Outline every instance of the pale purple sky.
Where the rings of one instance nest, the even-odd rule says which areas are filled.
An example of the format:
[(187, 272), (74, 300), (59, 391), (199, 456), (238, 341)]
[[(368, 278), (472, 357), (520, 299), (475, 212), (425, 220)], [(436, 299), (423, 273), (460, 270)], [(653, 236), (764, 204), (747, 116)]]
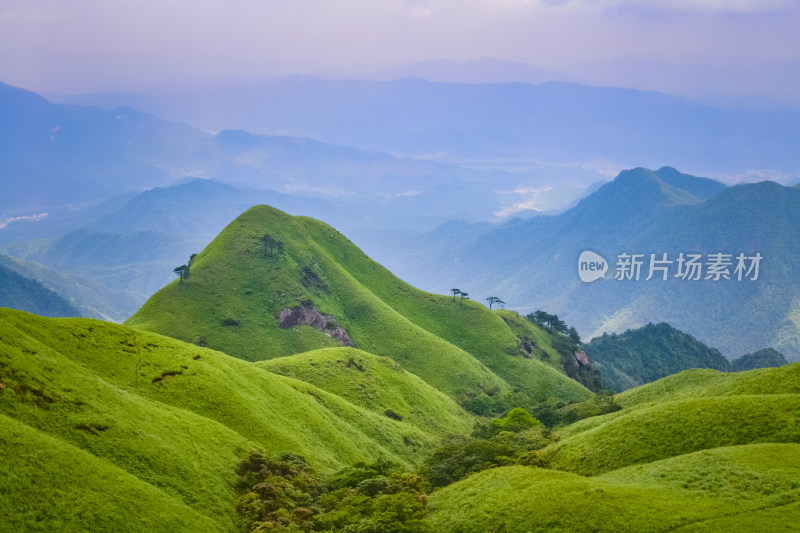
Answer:
[(228, 77), (246, 78), (272, 74), (309, 73), (356, 76), (380, 69), (437, 58), (465, 61), (486, 57), (524, 63), (569, 74), (594, 83), (666, 89), (672, 84), (676, 92), (699, 76), (704, 78), (698, 90), (728, 90), (737, 95), (795, 92), (800, 77), (800, 0), (205, 0), (204, 0), (0, 0), (0, 81), (42, 92), (82, 92), (112, 90), (139, 90), (175, 83), (190, 83)]

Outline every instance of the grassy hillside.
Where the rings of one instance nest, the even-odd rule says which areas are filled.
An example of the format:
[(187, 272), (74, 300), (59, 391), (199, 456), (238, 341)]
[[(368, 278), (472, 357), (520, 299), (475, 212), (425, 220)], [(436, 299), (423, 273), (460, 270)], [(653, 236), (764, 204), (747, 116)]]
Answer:
[(71, 532), (86, 531), (90, 527), (96, 531), (119, 530), (122, 523), (128, 530), (163, 532), (225, 531), (231, 530), (164, 489), (149, 483), (98, 457), (93, 454), (8, 417), (0, 415), (0, 493), (0, 522), (7, 531), (45, 532), (56, 531)]
[[(106, 488), (111, 499), (121, 500), (140, 491), (145, 506), (150, 501), (162, 508), (186, 506), (205, 518), (194, 520), (191, 513), (185, 515), (195, 529), (210, 530), (202, 522), (212, 518), (221, 529), (235, 530), (237, 519), (232, 505), (234, 469), (249, 449), (260, 449), (270, 453), (293, 452), (303, 455), (321, 473), (360, 461), (373, 461), (381, 457), (409, 467), (423, 459), (449, 429), (444, 423), (467, 427), (467, 418), (437, 393), (421, 388), (416, 391), (431, 406), (438, 402), (447, 408), (442, 427), (435, 432), (416, 424), (413, 415), (401, 421), (363, 407), (304, 382), (273, 374), (245, 361), (159, 335), (88, 319), (51, 319), (0, 308), (0, 415), (15, 422), (2, 431), (4, 465), (26, 464), (36, 457), (20, 458), (21, 442), (55, 441), (53, 465), (76, 461), (91, 463), (84, 478), (54, 482), (51, 486), (88, 490), (95, 478), (137, 478), (141, 483)], [(47, 493), (30, 502), (31, 513), (47, 513)], [(83, 507), (76, 507), (57, 520), (80, 522)], [(35, 473), (13, 466), (13, 476), (29, 479)], [(100, 515), (114, 510), (110, 504), (95, 511)], [(398, 403), (414, 401), (395, 392)], [(373, 387), (381, 391), (380, 375), (375, 377)], [(86, 462), (86, 452), (96, 459)]]
[(782, 367), (759, 369), (738, 373), (727, 373), (709, 369), (700, 369), (688, 370), (640, 387), (626, 391), (616, 396), (617, 402), (624, 407), (629, 407), (656, 402), (664, 402), (684, 399), (715, 396), (776, 394), (800, 394), (800, 363), (793, 363)]
[(585, 351), (596, 364), (604, 383), (611, 389), (618, 392), (691, 368), (712, 368), (726, 371), (731, 369), (730, 364), (718, 350), (708, 347), (691, 336), (676, 329), (665, 323), (651, 324), (619, 334), (604, 335), (595, 338), (585, 345)]
[(468, 434), (472, 431), (473, 420), (455, 402), (414, 375), (406, 371), (395, 361), (352, 348), (343, 347), (323, 349), (296, 355), (258, 362), (256, 366), (278, 374), (295, 378), (311, 384), (376, 413), (409, 422), (443, 438), (451, 433)]
[(800, 495), (797, 490), (800, 471), (800, 444), (759, 444), (721, 448), (689, 454), (645, 465), (626, 468), (591, 478), (563, 472), (517, 466), (488, 470), (431, 494), (428, 521), (436, 531), (465, 533), (491, 531), (650, 532), (683, 531), (791, 531), (800, 517)]
[[(129, 325), (208, 346), (253, 362), (339, 345), (330, 335), (334, 328), (343, 328), (357, 348), (393, 359), (431, 385), (477, 411), (506, 409), (521, 403), (551, 400), (572, 401), (588, 398), (592, 393), (538, 360), (521, 357), (521, 341), (499, 316), (478, 303), (422, 292), (410, 286), (373, 261), (333, 228), (313, 219), (291, 216), (264, 205), (249, 209), (229, 225), (192, 263), (190, 277), (182, 283), (177, 280), (154, 295), (129, 321)], [(332, 317), (326, 330), (300, 325), (282, 329), (278, 320), (281, 312), (302, 306)], [(265, 234), (282, 243), (282, 251), (269, 250), (259, 241)], [(515, 389), (524, 395), (511, 399)]]
[(588, 475), (594, 475), (630, 465), (644, 463), (706, 449), (742, 444), (774, 442), (800, 442), (800, 394), (696, 398), (662, 403), (630, 410), (625, 410), (575, 424), (574, 429), (588, 425), (594, 426), (572, 435), (545, 450), (549, 463), (552, 468)]

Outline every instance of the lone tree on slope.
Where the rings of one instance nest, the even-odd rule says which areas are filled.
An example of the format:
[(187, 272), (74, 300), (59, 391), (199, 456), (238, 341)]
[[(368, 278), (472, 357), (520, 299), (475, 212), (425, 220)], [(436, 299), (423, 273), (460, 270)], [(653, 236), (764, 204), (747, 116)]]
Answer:
[(459, 292), (460, 298), (460, 303), (463, 303), (464, 298), (469, 299), (469, 294), (466, 292), (461, 291)]
[(453, 301), (455, 301), (456, 296), (459, 294), (461, 294), (461, 290), (457, 288), (453, 288), (449, 291), (453, 293)]
[(185, 264), (175, 268), (173, 271), (176, 275), (178, 275), (180, 279), (180, 283), (182, 284), (183, 280), (189, 276), (189, 266)]
[(486, 298), (486, 300), (489, 304), (490, 310), (491, 310), (493, 305), (496, 304), (500, 304), (502, 305), (506, 303), (503, 301), (498, 297), (494, 296), (489, 296), (491, 297)]

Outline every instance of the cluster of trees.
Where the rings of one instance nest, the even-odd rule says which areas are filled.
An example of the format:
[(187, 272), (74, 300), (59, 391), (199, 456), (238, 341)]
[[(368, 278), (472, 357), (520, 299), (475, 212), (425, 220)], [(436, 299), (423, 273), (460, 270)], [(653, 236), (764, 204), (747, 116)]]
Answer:
[(467, 292), (461, 291), (461, 290), (457, 288), (453, 288), (449, 291), (453, 293), (453, 301), (455, 301), (456, 296), (460, 296), (460, 301), (462, 301), (465, 299), (469, 299), (469, 293)]
[(280, 255), (284, 252), (284, 243), (276, 239), (269, 234), (265, 234), (259, 238), (259, 242), (263, 245), (263, 249), (264, 257), (276, 257)]
[(580, 337), (577, 331), (574, 327), (568, 327), (566, 323), (554, 314), (550, 314), (544, 311), (538, 310), (525, 316), (532, 323), (546, 329), (551, 332), (558, 332), (568, 336), (577, 344), (581, 343)]
[[(463, 301), (465, 299), (469, 299), (469, 293), (462, 291), (457, 288), (453, 288), (449, 291), (453, 293), (453, 300), (455, 302), (456, 296), (460, 296), (460, 301)], [(486, 298), (486, 300), (489, 304), (490, 311), (494, 304), (503, 305), (506, 303), (499, 298), (495, 296), (491, 296)]]
[(191, 265), (198, 254), (195, 253), (190, 256), (188, 263), (179, 266), (173, 269), (174, 273), (179, 276), (180, 282), (182, 284), (184, 280), (189, 278)]
[(499, 419), (479, 424), (472, 436), (454, 436), (428, 458), (417, 472), (405, 472), (397, 465), (383, 459), (373, 463), (359, 463), (345, 468), (326, 478), (321, 477), (310, 469), (303, 458), (295, 454), (284, 454), (274, 459), (253, 451), (238, 467), (236, 508), (247, 531), (251, 533), (270, 531), (295, 532), (323, 532), (344, 531), (356, 533), (433, 533), (424, 520), (427, 509), (427, 494), (434, 488), (446, 486), (475, 472), (503, 465), (518, 464), (542, 467), (543, 461), (538, 450), (550, 443), (549, 430), (523, 408), (515, 408)]
[(284, 454), (276, 460), (255, 452), (251, 452), (238, 468), (238, 495), (236, 508), (247, 531), (253, 533), (269, 531), (296, 532), (322, 532), (345, 531), (356, 533), (433, 533), (423, 520), (427, 507), (427, 494), (431, 487), (422, 476), (402, 471), (396, 464), (381, 460), (370, 464), (358, 463), (324, 479), (310, 469), (303, 458), (295, 454)]

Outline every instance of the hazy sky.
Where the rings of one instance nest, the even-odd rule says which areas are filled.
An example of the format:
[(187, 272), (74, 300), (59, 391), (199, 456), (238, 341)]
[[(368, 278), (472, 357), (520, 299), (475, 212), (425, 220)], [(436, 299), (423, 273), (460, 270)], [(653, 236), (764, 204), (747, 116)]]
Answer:
[(488, 56), (574, 74), (621, 76), (619, 84), (647, 86), (653, 68), (668, 72), (698, 65), (711, 77), (710, 85), (730, 84), (730, 73), (766, 65), (800, 61), (800, 0), (279, 0), (0, 0), (0, 81), (40, 91), (138, 90), (149, 86), (222, 77), (294, 73), (356, 73), (436, 58), (464, 61)]

